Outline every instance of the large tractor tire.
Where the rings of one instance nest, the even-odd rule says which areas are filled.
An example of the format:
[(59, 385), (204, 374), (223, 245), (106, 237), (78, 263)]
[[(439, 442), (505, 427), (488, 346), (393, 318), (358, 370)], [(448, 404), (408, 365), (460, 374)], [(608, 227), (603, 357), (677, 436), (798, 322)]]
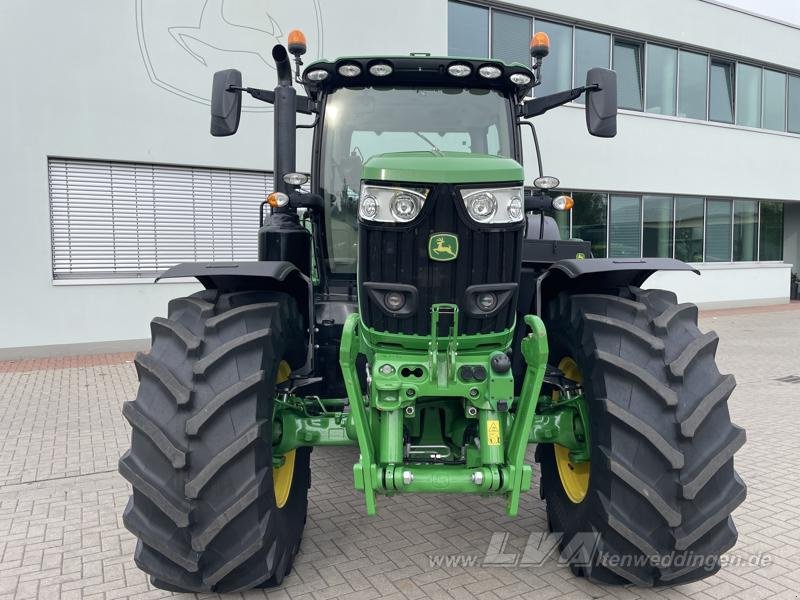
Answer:
[(559, 365), (568, 378), (582, 382), (589, 413), (590, 461), (573, 464), (566, 448), (550, 444), (537, 446), (537, 459), (541, 467), (541, 496), (545, 499), (550, 530), (561, 533), (561, 555), (569, 559), (573, 572), (599, 582), (648, 586), (670, 585), (702, 579), (720, 570), (719, 557), (736, 543), (737, 532), (730, 515), (744, 500), (747, 489), (733, 468), (733, 455), (745, 443), (745, 431), (731, 424), (727, 401), (736, 384), (733, 375), (721, 375), (714, 360), (718, 341), (716, 334), (699, 332), (696, 306), (677, 303), (674, 293), (628, 287), (605, 294), (561, 294), (547, 310), (546, 323), (550, 345), (550, 363)]
[(135, 364), (141, 385), (135, 400), (124, 404), (123, 413), (132, 426), (132, 446), (119, 461), (119, 472), (132, 484), (133, 494), (123, 514), (124, 525), (138, 538), (134, 559), (137, 565), (151, 576), (152, 583), (159, 588), (184, 592), (226, 592), (279, 584), (290, 569), (299, 547), (306, 517), (310, 450), (305, 447), (287, 454), (282, 465), (274, 469), (272, 453), (272, 416), (276, 385), (304, 362), (302, 320), (294, 300), (285, 294), (273, 292), (218, 293), (209, 290), (169, 302), (169, 318), (154, 318), (151, 324), (152, 347), (149, 353), (136, 356)]

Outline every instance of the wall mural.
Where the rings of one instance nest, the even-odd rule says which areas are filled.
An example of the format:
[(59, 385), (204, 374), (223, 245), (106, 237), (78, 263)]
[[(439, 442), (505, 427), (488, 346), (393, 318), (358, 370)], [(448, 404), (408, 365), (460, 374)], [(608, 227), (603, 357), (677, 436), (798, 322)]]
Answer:
[[(286, 37), (291, 29), (300, 29), (307, 35), (309, 50), (303, 59), (306, 64), (321, 58), (323, 50), (323, 31), (319, 0), (197, 0), (174, 2), (159, 0), (136, 0), (136, 23), (140, 51), (150, 79), (155, 85), (191, 101), (210, 105), (212, 75), (215, 71), (227, 68), (238, 68), (243, 74), (244, 85), (272, 89), (278, 84), (270, 50), (275, 43), (286, 43)], [(254, 112), (272, 111), (271, 106), (243, 95), (243, 110)]]

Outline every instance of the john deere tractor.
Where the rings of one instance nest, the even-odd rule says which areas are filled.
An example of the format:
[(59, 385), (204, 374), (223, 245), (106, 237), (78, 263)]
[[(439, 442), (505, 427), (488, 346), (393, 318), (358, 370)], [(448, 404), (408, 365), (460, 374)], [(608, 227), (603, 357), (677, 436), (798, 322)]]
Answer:
[[(698, 330), (697, 309), (668, 291), (640, 288), (657, 271), (692, 271), (693, 267), (673, 259), (593, 259), (589, 242), (560, 239), (550, 211), (570, 209), (573, 200), (555, 191), (559, 182), (541, 171), (532, 188), (524, 186), (523, 140), (536, 132), (528, 119), (583, 96), (588, 133), (604, 138), (616, 135), (616, 75), (608, 69), (590, 69), (583, 87), (535, 97), (549, 43), (544, 33), (533, 36), (531, 65), (421, 54), (320, 60), (301, 69), (306, 39), (294, 30), (287, 45), (272, 48), (279, 84), (272, 90), (244, 87), (238, 70), (219, 71), (213, 78), (211, 134), (224, 137), (237, 131), (244, 92), (274, 106), (274, 190), (263, 204), (256, 262), (179, 264), (160, 278), (195, 277), (206, 289), (169, 302), (168, 317), (152, 319), (152, 350), (135, 358), (140, 391), (122, 410), (132, 428), (132, 448), (121, 458), (119, 470), (134, 488), (123, 522), (138, 539), (134, 559), (159, 588), (177, 591), (230, 591), (281, 584), (299, 550), (306, 517), (312, 447), (352, 445), (359, 449), (352, 476), (368, 515), (376, 515), (382, 496), (422, 493), (495, 496), (498, 509), (517, 516), (522, 495), (531, 493), (534, 471), (528, 445), (535, 445), (535, 469), (550, 529), (558, 533), (574, 572), (600, 582), (652, 586), (694, 581), (718, 570), (720, 555), (732, 547), (738, 534), (729, 515), (745, 498), (745, 487), (733, 468), (733, 455), (745, 441), (745, 432), (731, 424), (727, 403), (736, 381), (715, 366), (717, 335)], [(296, 131), (303, 126), (314, 128), (310, 178), (296, 169)], [(574, 545), (593, 534), (595, 545)]]

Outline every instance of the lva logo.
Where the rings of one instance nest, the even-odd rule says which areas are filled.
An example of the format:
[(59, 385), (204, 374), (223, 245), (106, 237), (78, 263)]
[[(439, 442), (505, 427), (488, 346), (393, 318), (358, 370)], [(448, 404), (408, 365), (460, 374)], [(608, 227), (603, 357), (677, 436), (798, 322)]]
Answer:
[[(136, 0), (136, 23), (140, 50), (150, 80), (161, 88), (195, 102), (209, 104), (213, 72), (221, 69), (236, 68), (242, 71), (245, 85), (271, 89), (277, 84), (275, 67), (271, 57), (271, 48), (277, 43), (286, 43), (286, 37), (291, 29), (302, 29), (309, 40), (309, 53), (303, 58), (306, 64), (322, 56), (323, 40), (322, 20), (318, 0), (185, 0), (169, 2), (162, 0)], [(251, 111), (272, 111), (270, 106), (243, 95), (243, 109)]]

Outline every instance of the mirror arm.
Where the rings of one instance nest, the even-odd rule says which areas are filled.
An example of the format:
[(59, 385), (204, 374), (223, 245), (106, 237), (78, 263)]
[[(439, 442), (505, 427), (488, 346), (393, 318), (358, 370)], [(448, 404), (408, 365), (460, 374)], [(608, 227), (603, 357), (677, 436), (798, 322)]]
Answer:
[[(243, 92), (247, 93), (254, 98), (269, 104), (274, 104), (275, 100), (275, 91), (249, 87), (243, 87), (229, 86), (226, 91), (231, 92)], [(310, 115), (318, 112), (318, 104), (305, 96), (296, 96), (297, 112)]]
[(590, 91), (596, 91), (600, 89), (596, 83), (588, 86), (583, 86), (526, 101), (523, 105), (522, 113), (525, 118), (528, 118), (541, 115), (553, 108), (560, 106), (578, 98), (585, 92)]

